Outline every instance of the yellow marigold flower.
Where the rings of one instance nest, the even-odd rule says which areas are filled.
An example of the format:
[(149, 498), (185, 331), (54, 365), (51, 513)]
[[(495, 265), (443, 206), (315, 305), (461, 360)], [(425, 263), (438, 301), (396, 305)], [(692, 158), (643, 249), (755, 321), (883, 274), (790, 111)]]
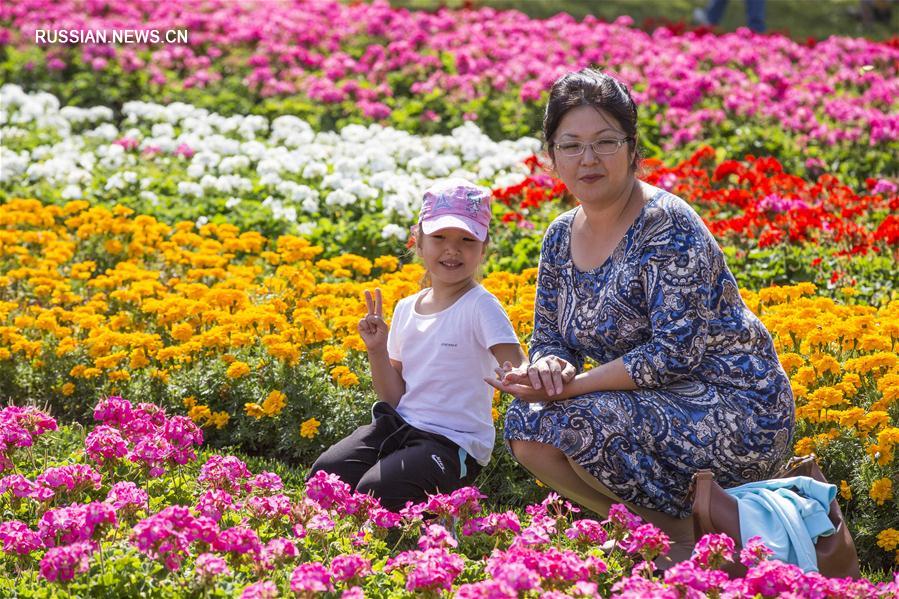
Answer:
[(899, 545), (899, 530), (890, 528), (882, 531), (877, 535), (877, 545), (887, 551), (895, 550)]
[(875, 481), (872, 485), (869, 492), (869, 496), (876, 502), (878, 506), (882, 506), (887, 501), (893, 499), (892, 482), (890, 478), (882, 478)]
[(101, 369), (95, 368), (85, 368), (82, 374), (83, 378), (90, 379), (99, 377), (102, 373)]
[(129, 366), (132, 370), (136, 370), (148, 365), (149, 361), (143, 348), (137, 348), (130, 353), (130, 357)]
[(788, 373), (805, 365), (805, 359), (800, 355), (793, 352), (788, 352), (780, 355), (780, 362), (784, 369)]
[(870, 412), (860, 419), (857, 427), (864, 432), (868, 432), (888, 424), (890, 419), (888, 412), (879, 410)]
[(855, 296), (859, 294), (859, 292), (856, 288), (847, 286), (840, 289), (840, 291), (845, 297), (850, 298)]
[(382, 270), (382, 272), (393, 272), (397, 269), (399, 262), (397, 258), (393, 256), (380, 256), (374, 260), (374, 267)]
[(244, 407), (246, 415), (257, 419), (261, 418), (265, 416), (265, 412), (261, 405), (257, 403), (245, 403)]
[(810, 437), (804, 437), (795, 442), (794, 447), (794, 453), (798, 456), (807, 455), (813, 452), (815, 448), (814, 439)]
[(286, 395), (282, 392), (278, 390), (272, 390), (263, 402), (262, 407), (266, 415), (271, 416), (276, 416), (280, 414), (286, 404)]
[(107, 253), (114, 254), (118, 254), (122, 252), (123, 246), (121, 242), (118, 239), (112, 238), (104, 242), (104, 248)]
[(11, 358), (11, 353), (8, 349), (4, 348), (0, 348), (0, 361), (5, 360), (7, 360)]
[(195, 396), (187, 396), (183, 398), (182, 402), (185, 407), (185, 408), (189, 409), (197, 405)]
[(309, 439), (314, 438), (317, 434), (321, 423), (316, 418), (312, 417), (301, 423), (300, 430), (300, 436)]
[(357, 334), (345, 336), (342, 343), (343, 347), (349, 350), (354, 350), (360, 352), (366, 351), (366, 347), (364, 342), (361, 337)]
[(828, 354), (819, 353), (810, 357), (810, 361), (819, 377), (828, 372), (838, 376), (841, 371), (840, 363), (832, 356)]
[(231, 379), (237, 379), (249, 374), (250, 368), (248, 364), (241, 361), (236, 360), (231, 363), (226, 372), (226, 376)]
[(67, 397), (72, 395), (75, 390), (75, 386), (72, 382), (68, 382), (62, 385), (61, 390), (62, 395)]
[(322, 359), (327, 365), (337, 364), (343, 361), (346, 357), (346, 352), (336, 346), (331, 345), (322, 347)]
[(846, 480), (841, 480), (840, 485), (840, 494), (846, 501), (850, 501), (852, 498), (852, 493), (851, 488)]
[(109, 372), (107, 376), (109, 380), (114, 381), (130, 380), (131, 376), (130, 373), (124, 370), (117, 370)]
[(492, 416), (492, 420), (495, 422), (499, 419), (500, 415), (499, 410), (495, 409), (497, 408), (492, 408), (491, 411)]
[(211, 412), (208, 406), (204, 405), (195, 405), (188, 410), (188, 416), (191, 420), (200, 425), (203, 426), (208, 423), (211, 416)]
[(798, 369), (791, 379), (794, 381), (804, 385), (809, 385), (813, 383), (817, 380), (817, 375), (814, 368), (809, 366), (803, 366)]
[(172, 326), (170, 333), (173, 338), (181, 342), (187, 341), (194, 335), (194, 328), (189, 323), (185, 323), (178, 323)]
[(359, 382), (358, 377), (345, 366), (338, 366), (331, 370), (332, 379), (340, 386), (345, 387), (356, 386)]
[(212, 424), (218, 429), (224, 428), (230, 420), (230, 416), (227, 412), (223, 411), (219, 411), (212, 414), (210, 419)]

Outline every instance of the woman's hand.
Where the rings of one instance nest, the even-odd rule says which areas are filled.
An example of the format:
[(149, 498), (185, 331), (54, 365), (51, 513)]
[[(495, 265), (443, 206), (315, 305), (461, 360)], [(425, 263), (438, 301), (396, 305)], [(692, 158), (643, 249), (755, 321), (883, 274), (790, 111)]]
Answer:
[(506, 383), (526, 385), (535, 390), (544, 390), (549, 397), (557, 396), (562, 393), (563, 387), (573, 379), (577, 373), (575, 367), (563, 359), (556, 356), (549, 355), (541, 358), (532, 364), (525, 364), (516, 369), (512, 368), (504, 370), (502, 380)]
[(386, 350), (387, 341), (389, 328), (383, 319), (382, 309), (382, 297), (380, 288), (376, 288), (373, 295), (369, 290), (365, 290), (364, 295), (368, 311), (365, 317), (359, 321), (358, 328), (359, 334), (366, 346), (369, 353), (378, 352)]
[(555, 356), (547, 356), (532, 364), (525, 364), (518, 368), (514, 368), (507, 362), (495, 370), (498, 379), (484, 379), (495, 388), (529, 402), (541, 402), (566, 398), (571, 395), (566, 392), (566, 386), (575, 378), (576, 370), (573, 365), (562, 359)]

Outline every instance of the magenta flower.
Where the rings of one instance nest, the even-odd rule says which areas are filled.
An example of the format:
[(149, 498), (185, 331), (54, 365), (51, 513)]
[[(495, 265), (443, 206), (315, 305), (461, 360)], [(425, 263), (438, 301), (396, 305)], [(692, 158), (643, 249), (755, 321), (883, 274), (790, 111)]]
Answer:
[(245, 507), (254, 517), (263, 519), (272, 520), (291, 514), (292, 507), (290, 499), (287, 495), (279, 494), (265, 497), (253, 496), (245, 502)]
[(90, 466), (83, 464), (75, 464), (48, 468), (36, 478), (36, 482), (41, 485), (52, 490), (57, 494), (65, 492), (75, 495), (87, 490), (96, 490), (100, 488), (102, 480), (102, 476)]
[(242, 491), (246, 480), (252, 475), (244, 462), (234, 456), (228, 456), (212, 455), (201, 468), (197, 481), (210, 488), (223, 490), (233, 493)]
[(204, 516), (194, 517), (185, 506), (171, 506), (139, 522), (132, 529), (131, 540), (137, 549), (152, 559), (161, 561), (168, 570), (179, 570), (184, 559), (188, 554), (192, 543), (199, 542), (211, 545), (218, 536), (218, 529), (214, 521)]
[(664, 582), (677, 587), (687, 596), (692, 592), (708, 593), (714, 589), (719, 591), (728, 581), (728, 576), (725, 572), (718, 570), (710, 570), (698, 564), (694, 561), (689, 560), (675, 564), (664, 573)]
[(724, 563), (733, 562), (733, 554), (735, 547), (734, 539), (725, 534), (706, 534), (696, 543), (691, 560), (695, 563), (707, 569), (719, 569)]
[(250, 554), (256, 557), (261, 551), (262, 547), (257, 533), (252, 529), (242, 526), (236, 526), (231, 528), (221, 531), (213, 542), (213, 546), (216, 551), (225, 553), (229, 553), (236, 557), (242, 556), (246, 554)]
[(25, 523), (15, 520), (0, 523), (0, 543), (2, 543), (3, 552), (9, 554), (13, 553), (21, 555), (26, 555), (36, 550), (43, 548), (44, 546), (39, 534), (28, 527)]
[(768, 559), (774, 552), (765, 546), (760, 536), (753, 536), (748, 540), (740, 552), (740, 563), (749, 568), (757, 565), (762, 561)]
[(92, 460), (102, 465), (111, 462), (115, 462), (127, 455), (128, 451), (127, 444), (120, 434), (119, 430), (111, 426), (102, 425), (97, 427), (88, 434), (85, 440), (85, 447), (88, 457)]
[(609, 537), (616, 540), (622, 540), (630, 531), (635, 529), (641, 525), (643, 521), (640, 517), (632, 513), (622, 504), (613, 504), (610, 508), (608, 517), (602, 524), (611, 526), (609, 533)]
[(660, 555), (667, 554), (670, 548), (670, 544), (669, 537), (660, 529), (652, 524), (648, 523), (642, 525), (631, 531), (631, 533), (625, 540), (623, 547), (628, 553), (638, 553), (647, 561), (651, 561)]
[(114, 396), (100, 401), (94, 409), (94, 419), (98, 421), (117, 428), (121, 428), (132, 420), (132, 406), (130, 402), (120, 397)]
[(217, 522), (221, 520), (223, 514), (228, 510), (238, 509), (231, 494), (223, 490), (215, 489), (210, 489), (201, 494), (196, 505), (197, 512)]
[(334, 557), (331, 562), (330, 567), (331, 576), (334, 581), (343, 583), (348, 581), (359, 582), (363, 578), (371, 573), (371, 561), (357, 554), (343, 554)]
[(13, 474), (0, 479), (0, 495), (10, 490), (13, 496), (19, 498), (30, 498), (40, 502), (48, 501), (54, 497), (55, 493), (50, 489), (30, 480), (19, 474)]
[(195, 575), (199, 578), (202, 586), (208, 586), (218, 577), (231, 575), (230, 569), (224, 559), (216, 555), (209, 553), (203, 553), (198, 556), (195, 561), (194, 570)]
[(249, 480), (248, 485), (251, 491), (257, 491), (261, 494), (272, 494), (282, 489), (284, 485), (280, 477), (276, 474), (272, 472), (261, 472)]
[(277, 568), (285, 563), (294, 559), (299, 555), (295, 544), (287, 538), (280, 537), (271, 540), (263, 546), (261, 553), (262, 561), (265, 567), (269, 569)]
[(329, 572), (320, 562), (310, 562), (299, 565), (292, 573), (290, 587), (293, 592), (297, 594), (310, 591), (315, 592), (321, 592), (333, 590)]
[(441, 548), (435, 548), (422, 551), (409, 551), (401, 553), (388, 561), (384, 571), (389, 572), (396, 569), (400, 569), (406, 572), (406, 590), (411, 592), (426, 591), (450, 590), (454, 581), (464, 569), (464, 563), (462, 558)]
[(38, 532), (47, 547), (70, 544), (94, 539), (107, 525), (114, 526), (117, 522), (115, 512), (110, 505), (102, 502), (95, 502), (87, 504), (74, 504), (45, 512), (38, 523)]
[(315, 501), (324, 509), (328, 509), (336, 503), (341, 503), (352, 495), (350, 487), (337, 476), (320, 470), (315, 473), (306, 483), (306, 496)]
[(421, 550), (425, 550), (433, 548), (454, 548), (458, 546), (458, 543), (450, 531), (443, 526), (438, 524), (430, 524), (425, 527), (425, 531), (418, 541), (418, 545)]
[(261, 581), (245, 587), (241, 595), (241, 599), (276, 599), (279, 595), (277, 586), (272, 581)]
[(77, 575), (88, 571), (90, 558), (95, 550), (95, 545), (90, 542), (84, 541), (49, 549), (41, 559), (39, 568), (41, 576), (51, 582), (66, 582), (72, 579)]
[(569, 538), (578, 542), (593, 545), (600, 545), (606, 542), (608, 536), (601, 523), (591, 519), (583, 519), (572, 522), (571, 527), (565, 531), (565, 535)]
[(124, 517), (132, 515), (137, 511), (141, 509), (147, 509), (149, 504), (149, 497), (146, 491), (137, 486), (134, 482), (118, 482), (113, 485), (109, 492), (105, 501), (110, 504), (119, 515)]

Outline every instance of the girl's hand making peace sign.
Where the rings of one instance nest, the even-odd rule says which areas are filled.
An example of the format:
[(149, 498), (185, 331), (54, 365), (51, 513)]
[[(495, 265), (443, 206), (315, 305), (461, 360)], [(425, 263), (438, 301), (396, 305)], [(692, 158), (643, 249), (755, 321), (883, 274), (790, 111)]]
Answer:
[(383, 319), (382, 297), (380, 288), (375, 288), (374, 295), (368, 290), (364, 291), (364, 295), (367, 307), (367, 313), (365, 317), (359, 321), (358, 327), (359, 333), (369, 352), (378, 352), (386, 349), (389, 328)]

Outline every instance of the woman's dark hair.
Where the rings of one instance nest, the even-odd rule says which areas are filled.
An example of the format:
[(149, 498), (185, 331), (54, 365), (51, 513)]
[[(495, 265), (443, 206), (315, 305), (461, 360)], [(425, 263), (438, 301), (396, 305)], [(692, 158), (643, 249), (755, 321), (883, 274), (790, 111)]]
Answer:
[(591, 68), (585, 68), (580, 71), (568, 73), (557, 80), (552, 86), (543, 121), (543, 133), (550, 157), (555, 160), (553, 138), (562, 119), (569, 110), (581, 106), (588, 106), (605, 111), (616, 119), (629, 139), (627, 148), (635, 154), (630, 168), (636, 172), (642, 159), (640, 148), (636, 143), (637, 131), (637, 108), (626, 86), (612, 76)]

